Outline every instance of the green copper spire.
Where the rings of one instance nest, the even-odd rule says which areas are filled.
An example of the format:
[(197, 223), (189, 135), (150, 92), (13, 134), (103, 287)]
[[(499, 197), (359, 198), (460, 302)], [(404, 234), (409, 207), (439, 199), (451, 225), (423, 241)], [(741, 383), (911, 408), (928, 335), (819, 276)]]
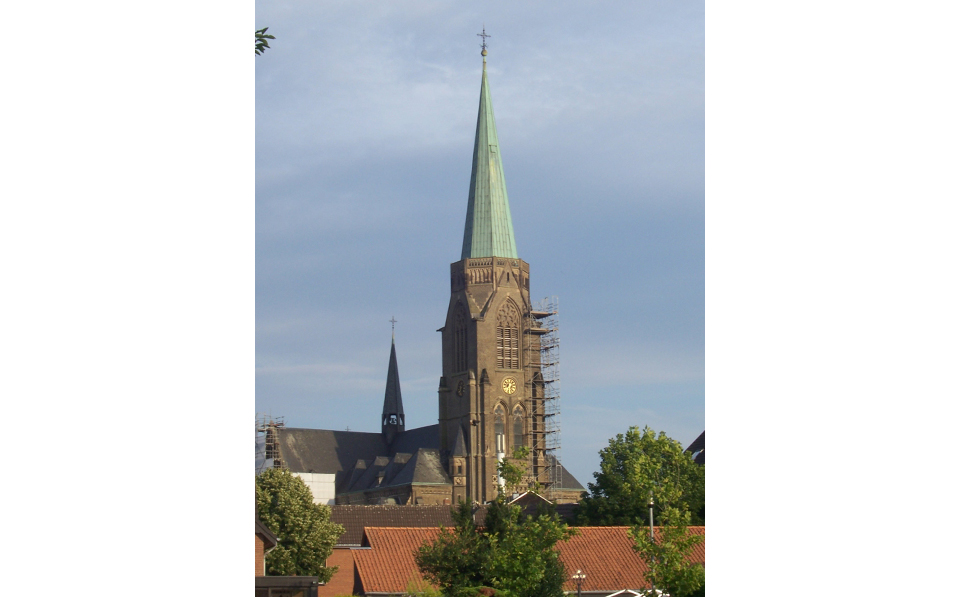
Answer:
[(480, 99), (467, 212), (461, 259), (496, 256), (500, 257), (517, 258), (517, 254), (505, 182), (491, 97), (488, 86), (485, 57), (487, 53), (485, 46), (482, 52), (484, 58)]

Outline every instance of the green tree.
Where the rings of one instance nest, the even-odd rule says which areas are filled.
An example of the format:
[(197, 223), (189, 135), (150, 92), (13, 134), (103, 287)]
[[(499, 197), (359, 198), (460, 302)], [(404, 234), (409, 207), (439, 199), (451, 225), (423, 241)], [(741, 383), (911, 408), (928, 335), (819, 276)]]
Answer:
[(321, 582), (328, 582), (338, 567), (325, 568), (325, 562), (345, 528), (330, 521), (330, 507), (314, 504), (312, 494), (302, 479), (285, 470), (271, 468), (256, 476), (256, 505), (259, 518), (278, 538), (277, 546), (266, 556), (267, 573), (273, 575), (284, 575), (317, 576)]
[(525, 446), (515, 447), (511, 457), (505, 458), (498, 463), (498, 476), (503, 479), (504, 485), (498, 488), (498, 493), (505, 493), (511, 490), (516, 493), (520, 493), (529, 489), (536, 492), (540, 492), (540, 484), (528, 476), (529, 468), (529, 449)]
[(577, 523), (583, 525), (614, 526), (618, 525), (629, 526), (644, 522), (648, 516), (648, 502), (652, 493), (655, 505), (655, 520), (660, 522), (666, 508), (675, 507), (690, 514), (690, 524), (703, 525), (705, 518), (705, 484), (704, 467), (693, 462), (680, 443), (647, 427), (641, 432), (638, 427), (630, 427), (626, 434), (619, 434), (609, 441), (609, 446), (600, 451), (601, 463), (599, 472), (594, 473), (595, 483), (588, 483), (589, 493), (581, 502), (577, 512)]
[(438, 538), (431, 544), (424, 544), (418, 551), (415, 557), (418, 567), (423, 575), (449, 596), (455, 588), (479, 587), (484, 585), (483, 563), (488, 555), (485, 551), (487, 545), (475, 525), (470, 506), (462, 500), (452, 512), (454, 525), (451, 529), (441, 528)]
[(692, 548), (703, 540), (702, 536), (689, 533), (687, 529), (690, 519), (690, 512), (676, 507), (667, 507), (661, 510), (661, 523), (659, 537), (650, 537), (650, 528), (638, 525), (631, 528), (630, 534), (635, 543), (633, 549), (650, 564), (646, 577), (654, 586), (668, 593), (673, 597), (690, 597), (702, 594), (705, 586), (705, 572), (703, 564), (688, 561)]
[(519, 507), (507, 505), (502, 496), (488, 506), (483, 528), (476, 528), (469, 505), (461, 502), (454, 512), (455, 528), (442, 529), (438, 538), (431, 544), (424, 544), (416, 553), (416, 562), (424, 576), (438, 586), (443, 594), (452, 597), (475, 595), (481, 587), (496, 589), (498, 595), (510, 597), (559, 597), (563, 595), (562, 587), (566, 574), (555, 547), (557, 543), (570, 537), (574, 532), (554, 514), (542, 513), (536, 516), (525, 516)]
[(274, 35), (266, 34), (268, 27), (255, 31), (255, 55), (261, 55), (269, 46), (267, 40), (275, 39)]

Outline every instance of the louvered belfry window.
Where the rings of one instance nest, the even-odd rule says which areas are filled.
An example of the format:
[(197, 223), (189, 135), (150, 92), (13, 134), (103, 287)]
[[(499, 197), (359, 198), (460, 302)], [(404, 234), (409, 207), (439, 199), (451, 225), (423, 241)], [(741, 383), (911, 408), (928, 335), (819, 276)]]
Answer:
[(497, 367), (505, 369), (519, 369), (519, 340), (520, 332), (519, 325), (520, 315), (518, 310), (512, 302), (508, 302), (499, 310), (496, 333), (497, 347)]

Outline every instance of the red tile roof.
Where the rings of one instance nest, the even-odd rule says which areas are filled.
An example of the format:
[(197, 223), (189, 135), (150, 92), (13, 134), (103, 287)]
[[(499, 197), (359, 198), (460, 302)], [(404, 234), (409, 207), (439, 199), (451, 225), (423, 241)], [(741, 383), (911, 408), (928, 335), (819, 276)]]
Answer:
[(354, 550), (354, 557), (364, 593), (403, 593), (410, 583), (419, 586), (428, 584), (420, 574), (413, 555), (425, 541), (433, 541), (439, 534), (439, 527), (410, 527), (376, 528), (366, 527), (364, 532), (371, 549)]
[[(565, 565), (568, 576), (580, 569), (587, 575), (582, 587), (583, 592), (611, 592), (627, 588), (640, 589), (649, 586), (644, 577), (648, 566), (632, 548), (633, 543), (628, 534), (629, 527), (578, 527), (578, 535), (558, 545), (561, 560)], [(414, 552), (426, 541), (433, 541), (439, 533), (439, 528), (376, 528), (366, 527), (365, 533), (371, 549), (353, 551), (358, 573), (365, 593), (403, 593), (411, 583), (421, 586), (427, 585), (414, 562)], [(694, 547), (690, 561), (705, 563), (705, 542)], [(705, 536), (705, 527), (690, 527), (689, 532)], [(576, 591), (576, 584), (568, 579), (563, 588), (567, 591)]]
[[(614, 591), (622, 589), (641, 589), (649, 586), (644, 577), (648, 569), (647, 563), (632, 548), (633, 542), (628, 533), (629, 527), (578, 527), (578, 535), (558, 545), (560, 556), (565, 566), (568, 576), (580, 569), (586, 576), (582, 588), (582, 592), (601, 591)], [(689, 561), (701, 563), (705, 563), (705, 542), (701, 543), (693, 548)], [(563, 588), (568, 591), (576, 591), (576, 583), (568, 578)], [(689, 532), (700, 535), (705, 535), (705, 527), (689, 527)], [(659, 529), (655, 529), (655, 534), (659, 534)]]

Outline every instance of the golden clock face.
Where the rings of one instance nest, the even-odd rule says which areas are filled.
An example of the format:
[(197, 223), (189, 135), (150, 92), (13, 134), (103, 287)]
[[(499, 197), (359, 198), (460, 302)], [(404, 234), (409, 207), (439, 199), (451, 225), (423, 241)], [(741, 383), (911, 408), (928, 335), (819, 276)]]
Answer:
[(512, 378), (508, 377), (503, 380), (502, 385), (502, 389), (506, 394), (511, 395), (515, 393), (517, 389), (517, 385), (516, 381)]

